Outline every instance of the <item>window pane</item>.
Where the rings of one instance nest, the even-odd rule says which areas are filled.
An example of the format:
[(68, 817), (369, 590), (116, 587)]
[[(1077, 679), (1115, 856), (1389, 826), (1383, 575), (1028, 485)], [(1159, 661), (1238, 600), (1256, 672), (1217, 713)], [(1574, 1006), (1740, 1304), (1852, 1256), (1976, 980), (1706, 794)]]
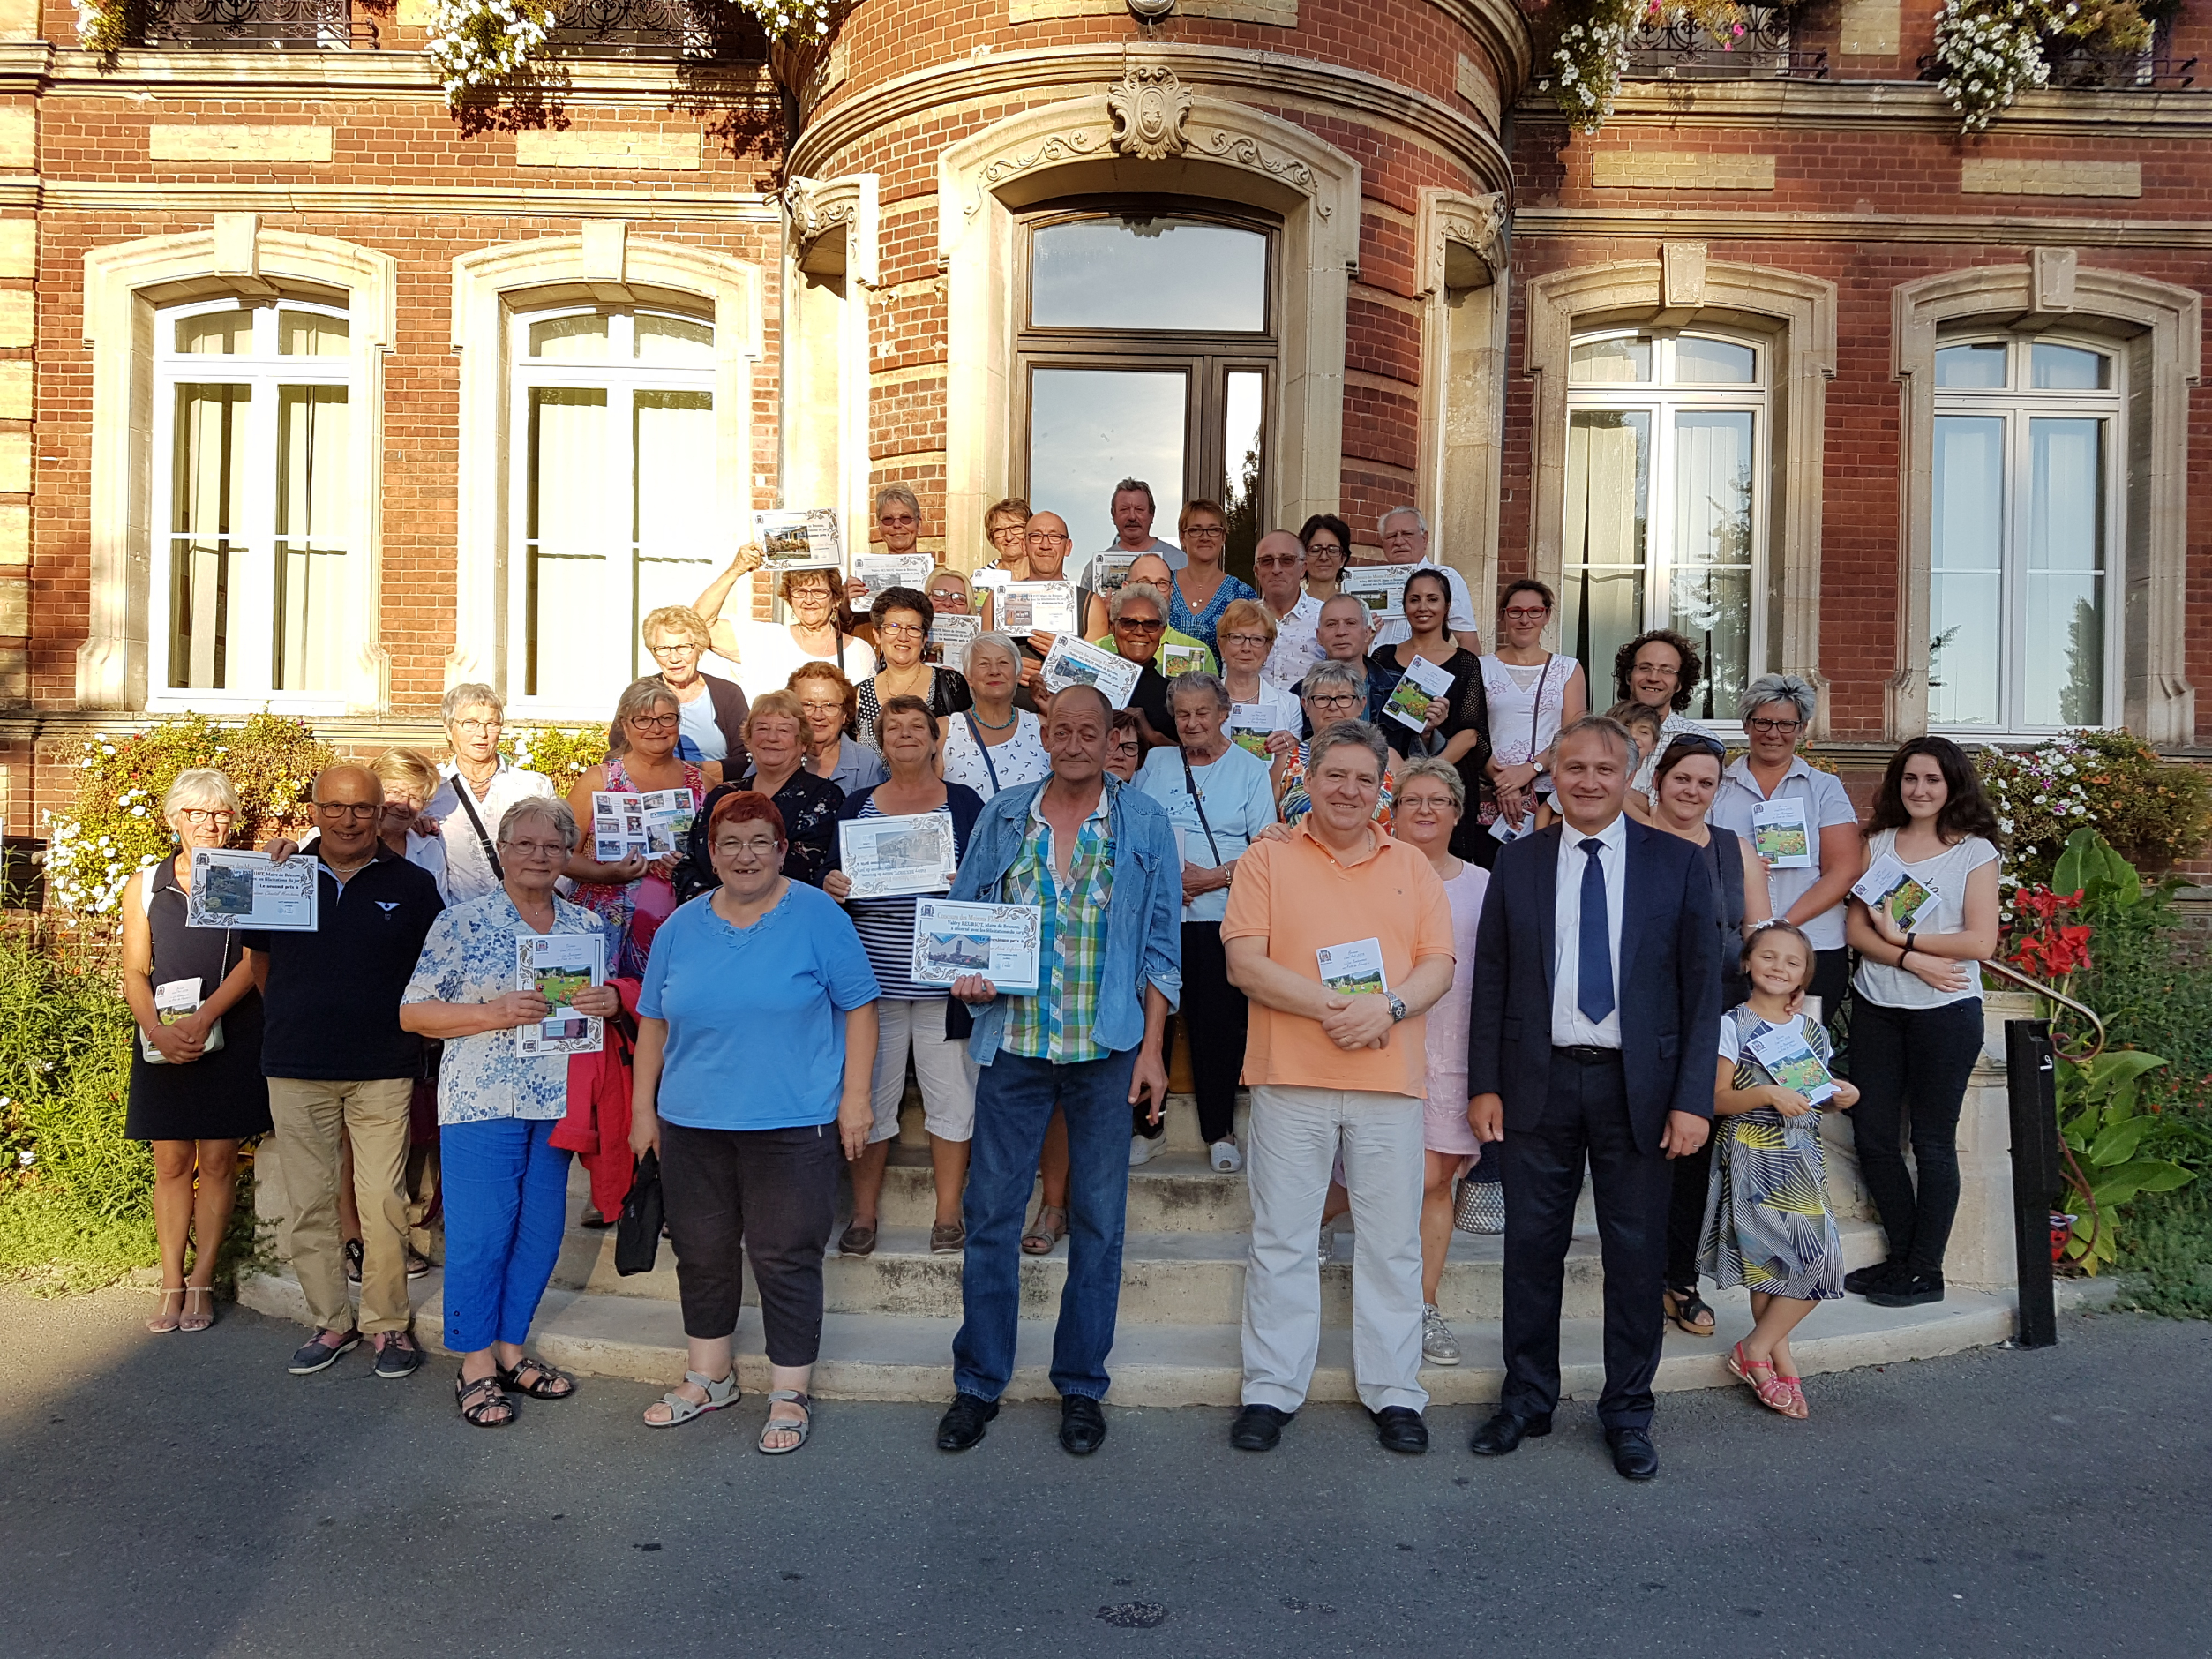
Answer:
[(604, 361), (609, 355), (609, 319), (603, 315), (581, 315), (545, 319), (529, 325), (529, 354), (532, 358), (566, 361)]
[(227, 687), (227, 653), (232, 554), (247, 551), (232, 539), (234, 529), (242, 532), (245, 484), (247, 419), (251, 393), (247, 386), (189, 385), (177, 386), (172, 461), (169, 676), (170, 688), (221, 689)]
[(634, 408), (634, 468), (633, 521), (637, 555), (631, 627), (634, 677), (657, 671), (644, 648), (638, 630), (646, 614), (665, 604), (690, 604), (714, 575), (714, 422), (712, 396), (704, 393), (648, 392), (636, 394)]
[(1564, 634), (1593, 687), (1609, 684), (1614, 652), (1645, 627), (1650, 414), (1642, 410), (1577, 410), (1570, 417), (1564, 534)]
[(2088, 349), (2052, 343), (2036, 342), (2031, 347), (2031, 384), (2035, 389), (2061, 391), (2091, 391), (2110, 388), (2111, 358), (2104, 354)]
[(325, 689), (338, 684), (345, 629), (346, 526), (350, 507), (348, 467), (348, 392), (342, 386), (279, 388), (275, 529), (276, 597), (272, 659), (274, 689), (296, 691)]
[(641, 314), (635, 317), (634, 354), (638, 362), (711, 366), (713, 359), (713, 327), (709, 323), (677, 318)]
[(1260, 332), (1266, 327), (1268, 237), (1263, 233), (1165, 217), (1087, 220), (1038, 227), (1031, 239), (1031, 317), (1036, 326), (1214, 332)]
[(1757, 380), (1757, 353), (1753, 348), (1730, 342), (1683, 335), (1675, 342), (1674, 372), (1676, 380), (1687, 383), (1754, 385)]
[(1653, 347), (1650, 340), (1638, 338), (1618, 338), (1578, 343), (1571, 349), (1570, 384), (1588, 385), (1648, 382), (1652, 378)]
[(2004, 719), (2000, 699), (2002, 587), (2004, 420), (1995, 417), (1938, 417), (1935, 424), (1931, 541), (1930, 713), (1932, 722), (1948, 724), (1998, 724)]
[(626, 594), (619, 597), (609, 579), (612, 553), (626, 538), (608, 532), (604, 478), (611, 433), (607, 430), (607, 393), (602, 388), (533, 388), (529, 394), (526, 527), (528, 558), (526, 693), (589, 700), (619, 693), (632, 657), (626, 627), (619, 634), (607, 623), (611, 616), (626, 621)]
[(1225, 375), (1223, 456), (1226, 474), (1219, 496), (1227, 514), (1228, 532), (1224, 557), (1227, 568), (1249, 582), (1252, 555), (1262, 529), (1263, 427), (1264, 407), (1264, 375), (1257, 371), (1233, 371)]
[(1125, 475), (1149, 482), (1156, 499), (1155, 534), (1172, 542), (1183, 499), (1188, 377), (1181, 372), (1056, 369), (1034, 369), (1031, 378), (1029, 498), (1034, 510), (1056, 512), (1067, 521), (1072, 539), (1069, 573), (1079, 576), (1086, 556), (1106, 548), (1116, 537), (1109, 510), (1113, 487)]
[(1670, 626), (1697, 644), (1708, 669), (1698, 693), (1699, 718), (1730, 717), (1749, 677), (1753, 536), (1752, 479), (1754, 417), (1751, 411), (1683, 411), (1675, 417), (1675, 517)]
[(204, 355), (243, 355), (252, 351), (252, 313), (238, 309), (179, 319), (176, 326), (176, 351), (184, 354)]
[(278, 349), (281, 355), (299, 356), (346, 357), (349, 344), (349, 320), (311, 312), (287, 310), (278, 312)]
[(1936, 385), (1940, 387), (1968, 389), (2002, 389), (2006, 384), (2006, 346), (1998, 342), (1945, 347), (1935, 353)]
[(2104, 619), (2103, 603), (2105, 514), (2103, 422), (2093, 419), (2034, 419), (2029, 424), (2030, 466), (2023, 660), (2032, 670), (2022, 675), (2023, 720), (2032, 725), (2098, 724), (2103, 718)]

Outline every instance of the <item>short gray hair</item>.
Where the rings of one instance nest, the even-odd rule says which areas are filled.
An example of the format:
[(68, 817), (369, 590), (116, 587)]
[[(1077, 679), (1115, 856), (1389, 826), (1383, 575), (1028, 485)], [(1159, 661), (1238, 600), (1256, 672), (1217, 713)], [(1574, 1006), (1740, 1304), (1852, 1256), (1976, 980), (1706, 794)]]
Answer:
[(1109, 622), (1119, 622), (1126, 604), (1132, 598), (1151, 602), (1158, 610), (1160, 620), (1165, 624), (1170, 612), (1168, 604), (1157, 586), (1145, 582), (1126, 582), (1114, 594), (1109, 606)]
[(1338, 685), (1363, 695), (1367, 688), (1367, 678), (1364, 668), (1334, 659), (1326, 659), (1314, 665), (1300, 682), (1299, 692), (1301, 697), (1313, 695), (1323, 684)]
[(504, 699), (492, 686), (480, 682), (463, 682), (448, 688), (440, 702), (441, 724), (451, 726), (462, 709), (480, 704), (490, 706), (497, 716), (504, 717)]
[(1024, 659), (1021, 648), (1012, 636), (1001, 631), (978, 632), (970, 643), (966, 658), (971, 664), (977, 650), (988, 648), (1005, 653), (1018, 675)]
[(1399, 516), (1412, 516), (1423, 536), (1429, 533), (1429, 528), (1424, 515), (1417, 507), (1409, 504), (1392, 507), (1382, 514), (1377, 520), (1377, 534), (1385, 533), (1388, 522), (1392, 518)]
[(164, 824), (185, 807), (212, 808), (220, 807), (237, 815), (242, 809), (234, 784), (225, 773), (214, 768), (191, 768), (180, 771), (164, 792), (160, 812)]
[(580, 841), (580, 830), (570, 807), (559, 798), (549, 796), (526, 796), (506, 807), (499, 822), (496, 839), (501, 846), (509, 844), (522, 821), (536, 818), (551, 823), (562, 841), (564, 850), (573, 852)]
[(1171, 711), (1175, 698), (1188, 692), (1203, 692), (1213, 697), (1226, 711), (1233, 705), (1221, 676), (1207, 671), (1192, 670), (1177, 676), (1170, 684), (1169, 692)]
[(1788, 674), (1768, 674), (1758, 677), (1745, 688), (1739, 701), (1739, 716), (1747, 724), (1757, 710), (1774, 702), (1788, 702), (1795, 707), (1801, 723), (1810, 724), (1818, 705), (1818, 693), (1811, 685), (1801, 678)]
[(1157, 510), (1157, 502), (1151, 486), (1145, 481), (1128, 476), (1117, 483), (1112, 493), (1113, 499), (1125, 492), (1142, 493), (1145, 498), (1149, 507)]
[(892, 484), (878, 491), (874, 499), (874, 512), (880, 517), (887, 502), (896, 501), (904, 503), (913, 514), (919, 523), (921, 517), (921, 507), (914, 492), (904, 484)]
[(1338, 747), (1359, 747), (1373, 755), (1376, 761), (1378, 780), (1389, 772), (1389, 748), (1383, 735), (1374, 724), (1360, 720), (1340, 720), (1318, 729), (1309, 743), (1307, 768), (1308, 786), (1327, 753)]
[(1605, 715), (1587, 715), (1564, 726), (1557, 734), (1553, 746), (1555, 762), (1569, 738), (1594, 733), (1604, 737), (1623, 754), (1628, 769), (1633, 770), (1639, 762), (1641, 750), (1625, 724)]
[(1428, 777), (1442, 784), (1451, 798), (1455, 809), (1464, 814), (1466, 804), (1466, 785), (1457, 768), (1437, 757), (1421, 756), (1410, 761), (1398, 770), (1397, 792), (1401, 801), (1405, 790), (1415, 777)]

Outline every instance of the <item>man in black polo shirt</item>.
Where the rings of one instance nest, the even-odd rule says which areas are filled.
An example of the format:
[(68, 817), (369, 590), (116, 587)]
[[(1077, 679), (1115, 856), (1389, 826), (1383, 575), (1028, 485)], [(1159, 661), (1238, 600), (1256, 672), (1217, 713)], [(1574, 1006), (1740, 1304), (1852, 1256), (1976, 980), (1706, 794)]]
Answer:
[[(251, 932), (242, 936), (266, 1005), (262, 1062), (290, 1205), (286, 1234), (291, 1260), (319, 1334), (294, 1355), (289, 1370), (302, 1376), (324, 1370), (358, 1344), (363, 1330), (375, 1340), (377, 1377), (402, 1378), (421, 1366), (422, 1354), (413, 1337), (405, 1265), (407, 1216), (404, 1181), (412, 1087), (423, 1070), (423, 1040), (399, 1025), (398, 1009), (427, 932), (444, 904), (431, 875), (384, 847), (378, 834), (383, 796), (379, 780), (365, 767), (340, 763), (316, 777), (311, 810), (320, 842), (298, 855), (319, 860), (318, 928), (311, 932)], [(337, 1207), (342, 1140), (350, 1138), (364, 1254), (359, 1324), (349, 1302)]]

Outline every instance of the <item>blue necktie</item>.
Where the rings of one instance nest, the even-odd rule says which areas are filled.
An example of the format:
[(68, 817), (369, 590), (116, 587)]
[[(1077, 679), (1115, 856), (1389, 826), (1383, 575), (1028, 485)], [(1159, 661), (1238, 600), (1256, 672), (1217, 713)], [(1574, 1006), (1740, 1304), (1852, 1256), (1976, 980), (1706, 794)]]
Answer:
[(1609, 919), (1604, 873), (1599, 858), (1605, 845), (1597, 837), (1586, 837), (1578, 844), (1587, 858), (1581, 884), (1578, 930), (1578, 1009), (1591, 1024), (1601, 1024), (1616, 1007), (1609, 943)]

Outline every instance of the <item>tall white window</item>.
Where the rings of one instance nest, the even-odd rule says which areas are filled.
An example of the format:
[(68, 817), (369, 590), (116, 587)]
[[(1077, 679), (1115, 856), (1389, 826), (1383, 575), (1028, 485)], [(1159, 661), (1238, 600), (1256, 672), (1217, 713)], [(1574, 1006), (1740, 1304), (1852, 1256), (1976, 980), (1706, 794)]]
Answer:
[(346, 614), (347, 533), (353, 503), (349, 457), (350, 342), (345, 310), (294, 300), (223, 300), (167, 308), (155, 315), (155, 564), (151, 589), (162, 612), (153, 632), (151, 679), (156, 702), (318, 704), (340, 689), (346, 650), (360, 629)]
[(2122, 363), (2111, 349), (2044, 338), (1998, 338), (1945, 342), (1935, 352), (1936, 395), (1932, 464), (1930, 721), (1934, 725), (2020, 733), (2104, 723), (2118, 697), (2111, 677), (2118, 658), (2106, 581), (2111, 550), (2120, 545)]
[(639, 639), (641, 619), (659, 605), (692, 603), (714, 573), (713, 551), (728, 534), (715, 523), (714, 329), (710, 321), (653, 311), (604, 307), (533, 312), (515, 318), (511, 424), (513, 549), (508, 562), (513, 687), (546, 713), (604, 718), (624, 685), (655, 668)]
[(1596, 700), (1609, 698), (1615, 653), (1630, 639), (1652, 627), (1671, 627), (1695, 643), (1708, 669), (1690, 712), (1702, 719), (1733, 720), (1742, 689), (1765, 665), (1766, 449), (1769, 439), (1768, 348), (1719, 335), (1622, 333), (1580, 335), (1571, 344), (1563, 569), (1563, 640), (1584, 665)]

